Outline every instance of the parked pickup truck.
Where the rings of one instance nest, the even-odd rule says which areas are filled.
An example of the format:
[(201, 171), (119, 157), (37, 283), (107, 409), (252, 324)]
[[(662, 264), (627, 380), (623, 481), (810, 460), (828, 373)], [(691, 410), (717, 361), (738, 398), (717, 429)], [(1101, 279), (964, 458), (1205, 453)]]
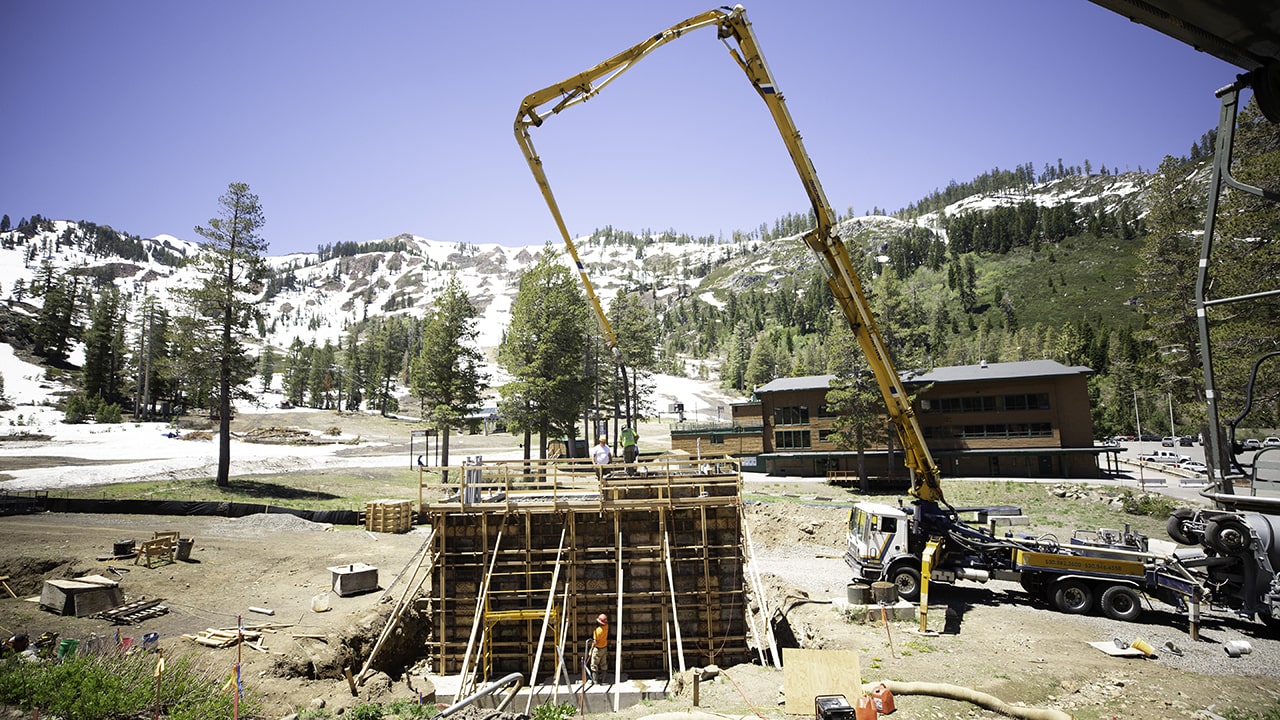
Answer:
[(1185, 455), (1181, 455), (1174, 451), (1166, 450), (1156, 450), (1152, 452), (1139, 455), (1138, 458), (1141, 461), (1157, 463), (1176, 464), (1192, 459)]

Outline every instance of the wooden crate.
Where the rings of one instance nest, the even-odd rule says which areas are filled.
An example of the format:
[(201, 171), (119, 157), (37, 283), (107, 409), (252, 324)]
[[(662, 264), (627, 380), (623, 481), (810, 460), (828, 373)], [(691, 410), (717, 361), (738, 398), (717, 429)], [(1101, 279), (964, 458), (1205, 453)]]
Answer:
[(367, 502), (365, 509), (365, 528), (370, 531), (378, 532), (399, 533), (407, 532), (412, 528), (414, 521), (414, 513), (411, 500), (398, 500), (384, 499)]

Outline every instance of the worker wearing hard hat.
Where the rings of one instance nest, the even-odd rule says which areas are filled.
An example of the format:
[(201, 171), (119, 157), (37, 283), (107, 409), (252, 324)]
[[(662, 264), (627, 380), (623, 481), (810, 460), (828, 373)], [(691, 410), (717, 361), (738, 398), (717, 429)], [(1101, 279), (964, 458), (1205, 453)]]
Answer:
[(596, 468), (598, 478), (602, 483), (605, 471), (605, 466), (610, 464), (613, 459), (607, 436), (602, 434), (597, 445), (593, 447), (591, 453), (592, 457), (592, 461)]
[(612, 462), (612, 453), (608, 443), (608, 439), (606, 435), (600, 435), (598, 444), (592, 448), (592, 460), (595, 465), (606, 465)]
[(608, 642), (608, 617), (604, 614), (599, 614), (596, 619), (596, 626), (593, 632), (588, 661), (588, 670), (593, 683), (602, 679), (606, 661), (606, 653)]

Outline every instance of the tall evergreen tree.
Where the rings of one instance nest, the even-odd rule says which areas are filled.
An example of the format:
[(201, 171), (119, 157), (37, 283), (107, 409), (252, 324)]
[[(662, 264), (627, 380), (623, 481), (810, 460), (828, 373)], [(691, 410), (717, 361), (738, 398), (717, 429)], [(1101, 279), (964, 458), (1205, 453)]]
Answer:
[(539, 457), (546, 458), (547, 437), (554, 430), (574, 437), (575, 420), (585, 409), (594, 389), (585, 379), (584, 362), (589, 323), (586, 300), (576, 280), (559, 260), (555, 250), (547, 246), (540, 255), (537, 263), (521, 277), (508, 328), (498, 352), (498, 364), (514, 378), (501, 388), (503, 413), (515, 428), (524, 432), (525, 459), (531, 456), (531, 437), (535, 430), (539, 435)]
[(267, 269), (263, 258), (268, 244), (258, 234), (265, 220), (258, 196), (244, 183), (233, 182), (219, 199), (219, 215), (211, 219), (207, 227), (197, 226), (194, 231), (206, 240), (195, 262), (201, 276), (198, 285), (185, 293), (193, 306), (217, 331), (215, 353), (218, 381), (219, 454), (216, 484), (222, 487), (229, 485), (230, 452), (230, 428), (233, 395), (251, 397), (245, 384), (255, 370), (244, 345), (250, 328), (255, 326), (260, 318), (258, 303)]
[(258, 360), (258, 376), (261, 380), (262, 384), (262, 392), (267, 393), (271, 388), (276, 368), (277, 355), (275, 349), (269, 344), (264, 344), (260, 352)]
[(120, 389), (121, 373), (125, 359), (121, 345), (121, 330), (124, 320), (121, 296), (115, 286), (108, 286), (100, 295), (92, 310), (90, 325), (84, 336), (85, 359), (82, 371), (83, 383), (82, 391), (85, 396), (112, 403), (120, 400)]
[(1200, 362), (1198, 331), (1194, 299), (1200, 244), (1196, 230), (1203, 224), (1203, 212), (1198, 207), (1195, 190), (1186, 180), (1186, 174), (1179, 161), (1166, 155), (1150, 187), (1151, 202), (1147, 220), (1148, 234), (1140, 254), (1138, 283), (1148, 327), (1145, 337), (1160, 346), (1163, 372), (1157, 373), (1160, 391), (1203, 401), (1202, 383), (1198, 381)]
[(452, 276), (441, 294), (436, 299), (422, 331), (421, 351), (411, 364), (411, 384), (414, 394), (421, 399), (423, 420), (437, 429), (440, 440), (441, 465), (449, 466), (450, 429), (462, 426), (467, 414), (478, 409), (482, 401), (487, 379), (479, 369), (484, 357), (475, 343), (479, 333), (475, 325), (478, 314), (456, 276)]
[[(1229, 190), (1221, 201), (1213, 255), (1210, 265), (1211, 296), (1215, 298), (1236, 297), (1277, 289), (1280, 272), (1280, 211), (1274, 201), (1236, 190)], [(1244, 411), (1244, 395), (1254, 363), (1266, 353), (1280, 349), (1280, 299), (1273, 296), (1226, 305), (1209, 310), (1210, 328), (1214, 359), (1215, 385), (1222, 397), (1221, 414), (1224, 419)], [(1275, 124), (1264, 119), (1252, 98), (1238, 115), (1233, 171), (1236, 180), (1275, 194), (1280, 193), (1280, 135)], [(1280, 426), (1280, 376), (1278, 359), (1273, 357), (1260, 366), (1254, 389), (1253, 408), (1245, 423), (1259, 428)]]
[(654, 311), (637, 292), (619, 292), (609, 306), (610, 323), (616, 337), (623, 361), (623, 365), (630, 376), (625, 384), (630, 395), (625, 400), (624, 416), (628, 422), (646, 415), (652, 408), (645, 388), (652, 388), (652, 375), (656, 368), (660, 326)]
[(856, 339), (845, 323), (835, 323), (832, 331), (828, 336), (828, 373), (835, 375), (826, 396), (828, 412), (836, 416), (828, 439), (843, 449), (855, 449), (860, 489), (865, 493), (870, 491), (870, 477), (866, 469), (865, 450), (889, 441), (887, 410), (879, 386)]

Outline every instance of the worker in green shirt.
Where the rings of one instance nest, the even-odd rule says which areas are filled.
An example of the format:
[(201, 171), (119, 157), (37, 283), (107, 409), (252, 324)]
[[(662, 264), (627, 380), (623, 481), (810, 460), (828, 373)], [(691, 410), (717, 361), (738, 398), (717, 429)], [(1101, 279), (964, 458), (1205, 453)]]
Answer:
[(637, 461), (638, 453), (638, 442), (639, 436), (638, 432), (629, 425), (624, 427), (619, 436), (620, 441), (623, 447), (624, 458), (624, 462), (628, 464), (626, 470), (629, 475), (634, 475), (636, 471), (632, 465)]

